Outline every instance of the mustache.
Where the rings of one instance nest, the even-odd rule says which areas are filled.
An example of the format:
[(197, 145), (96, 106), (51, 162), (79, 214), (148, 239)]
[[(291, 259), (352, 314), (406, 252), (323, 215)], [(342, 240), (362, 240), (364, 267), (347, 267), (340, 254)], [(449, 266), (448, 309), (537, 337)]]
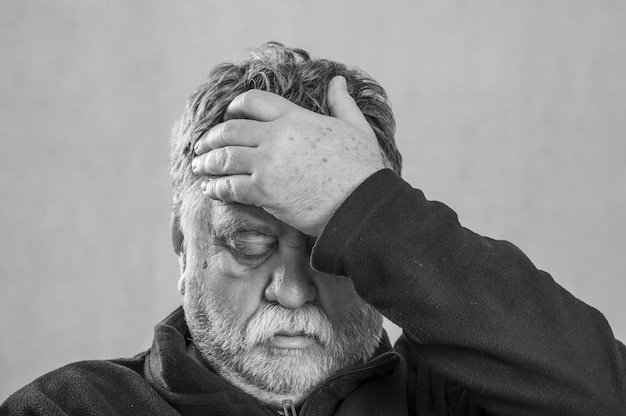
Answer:
[(313, 337), (324, 346), (328, 346), (334, 338), (335, 332), (330, 321), (322, 310), (313, 305), (306, 304), (297, 309), (288, 309), (276, 304), (268, 304), (261, 307), (253, 316), (249, 321), (246, 327), (244, 341), (247, 347), (252, 347), (256, 345), (262, 344), (272, 339), (275, 335), (283, 333), (301, 333), (307, 336)]

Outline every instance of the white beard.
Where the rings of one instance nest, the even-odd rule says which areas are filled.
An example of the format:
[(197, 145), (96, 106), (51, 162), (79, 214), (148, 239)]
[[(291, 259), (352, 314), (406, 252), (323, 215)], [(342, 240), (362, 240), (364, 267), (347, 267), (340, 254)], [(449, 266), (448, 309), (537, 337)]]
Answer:
[[(372, 307), (364, 302), (349, 310), (345, 317), (346, 325), (335, 328), (320, 308), (309, 304), (297, 309), (288, 309), (276, 304), (262, 305), (247, 323), (237, 323), (233, 317), (224, 315), (218, 303), (193, 279), (186, 292), (183, 305), (187, 322), (194, 341), (204, 359), (222, 376), (230, 382), (268, 405), (279, 408), (282, 400), (288, 399), (299, 405), (317, 385), (343, 368), (355, 365), (370, 359), (379, 343), (382, 330), (382, 315)], [(271, 341), (276, 334), (292, 331), (301, 332), (315, 339), (314, 346), (306, 349), (285, 349), (272, 346)]]

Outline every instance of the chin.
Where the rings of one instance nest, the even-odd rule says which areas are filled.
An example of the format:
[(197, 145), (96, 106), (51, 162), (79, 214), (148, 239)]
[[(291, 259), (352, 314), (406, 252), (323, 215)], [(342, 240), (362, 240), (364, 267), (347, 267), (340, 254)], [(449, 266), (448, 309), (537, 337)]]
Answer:
[(265, 390), (280, 394), (289, 393), (293, 395), (307, 393), (343, 366), (336, 358), (330, 354), (321, 346), (317, 346), (303, 349), (281, 348), (263, 346), (257, 347), (250, 351), (240, 360), (240, 364), (237, 369), (239, 373), (255, 385)]
[(269, 406), (278, 409), (282, 409), (282, 401), (291, 400), (296, 406), (300, 405), (313, 390), (326, 379), (337, 371), (335, 362), (327, 357), (323, 347), (307, 348), (278, 348), (270, 346), (257, 346), (250, 350), (242, 352), (227, 365), (223, 360), (216, 366), (218, 373), (232, 384)]

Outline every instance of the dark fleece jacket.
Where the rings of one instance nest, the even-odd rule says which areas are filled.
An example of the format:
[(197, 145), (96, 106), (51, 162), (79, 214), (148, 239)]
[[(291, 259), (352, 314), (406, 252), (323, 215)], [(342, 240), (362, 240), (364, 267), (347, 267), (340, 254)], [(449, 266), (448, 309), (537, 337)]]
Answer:
[[(507, 242), (490, 240), (461, 227), (454, 212), (441, 203), (430, 201), (389, 170), (382, 170), (365, 181), (336, 212), (313, 248), (312, 263), (317, 270), (349, 276), (361, 296), (406, 331), (392, 350), (384, 339), (374, 360), (334, 376), (317, 388), (300, 410), (300, 415), (569, 415), (626, 415), (626, 348), (615, 339), (604, 317), (557, 285), (547, 273), (537, 270), (518, 248)], [(75, 363), (51, 372), (15, 393), (0, 408), (0, 414), (49, 414), (268, 415), (276, 414), (184, 353), (190, 338), (180, 308), (156, 328), (152, 349), (131, 359)]]

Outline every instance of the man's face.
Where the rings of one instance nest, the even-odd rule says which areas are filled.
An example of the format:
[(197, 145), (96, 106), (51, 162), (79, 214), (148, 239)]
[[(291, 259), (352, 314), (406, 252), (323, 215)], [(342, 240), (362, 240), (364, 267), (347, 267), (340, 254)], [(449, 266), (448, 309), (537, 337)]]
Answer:
[(382, 316), (358, 296), (349, 278), (315, 272), (310, 266), (310, 252), (314, 240), (282, 222), (259, 208), (245, 205), (213, 202), (191, 222), (193, 234), (186, 244), (186, 265), (183, 272), (185, 292), (183, 304), (193, 339), (205, 359), (223, 376), (235, 384), (251, 387), (249, 392), (260, 391), (293, 399), (303, 396), (322, 381), (342, 368), (370, 359), (378, 343), (382, 327)]

